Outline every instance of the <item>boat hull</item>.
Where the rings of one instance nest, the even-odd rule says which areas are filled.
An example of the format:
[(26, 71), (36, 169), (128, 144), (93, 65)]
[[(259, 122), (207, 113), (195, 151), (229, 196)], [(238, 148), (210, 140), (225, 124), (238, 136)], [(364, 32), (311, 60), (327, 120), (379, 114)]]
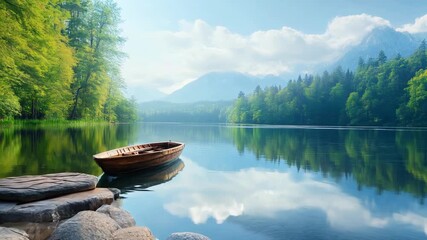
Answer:
[[(169, 142), (161, 142), (157, 143), (145, 144), (131, 146), (115, 149), (94, 155), (94, 159), (99, 166), (103, 169), (104, 173), (111, 175), (119, 175), (151, 168), (166, 164), (178, 159), (183, 150), (185, 145), (183, 143)], [(173, 146), (172, 147), (163, 149), (158, 151), (148, 151), (141, 154), (137, 153), (138, 149), (146, 149), (159, 146), (167, 146), (168, 144)], [(123, 152), (123, 155), (118, 154), (114, 155), (110, 154), (119, 152)]]

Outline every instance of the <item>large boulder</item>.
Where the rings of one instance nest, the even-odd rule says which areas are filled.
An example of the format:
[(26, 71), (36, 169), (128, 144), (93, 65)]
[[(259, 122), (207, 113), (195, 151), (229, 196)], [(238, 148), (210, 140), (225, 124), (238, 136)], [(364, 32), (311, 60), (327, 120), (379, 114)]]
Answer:
[(81, 211), (88, 210), (95, 210), (105, 204), (111, 204), (114, 200), (114, 193), (108, 189), (100, 188), (95, 188), (97, 189), (77, 193), (69, 194), (64, 196), (28, 203), (20, 204), (8, 202), (0, 202), (0, 223), (9, 222), (56, 222), (73, 216)]
[(0, 179), (0, 201), (7, 201), (23, 203), (28, 202), (51, 198), (68, 194), (78, 192), (94, 189), (98, 181), (96, 176), (80, 173), (63, 172), (65, 173), (58, 173), (34, 176), (30, 175), (17, 177), (11, 177)]
[(60, 225), (53, 233), (49, 239), (52, 240), (85, 240), (89, 239), (94, 240), (99, 240), (112, 239), (114, 232), (121, 228), (120, 226), (111, 218), (104, 214), (93, 211), (82, 211), (77, 214)]
[(210, 240), (210, 238), (201, 234), (190, 232), (177, 232), (179, 233), (174, 233), (169, 236), (166, 240)]
[(105, 214), (117, 222), (121, 228), (126, 228), (135, 226), (136, 223), (134, 219), (130, 213), (123, 209), (119, 208), (109, 205), (104, 205), (99, 208), (95, 211)]
[(153, 240), (157, 239), (155, 237), (147, 227), (130, 227), (128, 228), (123, 228), (116, 231), (113, 235), (113, 240)]
[(25, 231), (14, 228), (12, 228), (0, 227), (0, 239), (5, 240), (29, 240), (29, 236), (28, 235)]
[[(18, 229), (25, 232), (29, 237), (27, 238), (34, 240), (44, 240), (48, 238), (58, 226), (58, 222), (42, 223), (20, 222), (18, 223), (10, 223), (2, 224), (3, 227), (13, 228)], [(2, 235), (0, 232), (0, 239), (2, 239)]]

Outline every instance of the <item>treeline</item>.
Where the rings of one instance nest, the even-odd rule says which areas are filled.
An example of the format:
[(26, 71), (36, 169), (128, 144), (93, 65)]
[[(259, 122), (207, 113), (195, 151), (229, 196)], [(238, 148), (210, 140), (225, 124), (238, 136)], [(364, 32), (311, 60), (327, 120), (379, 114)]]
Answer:
[(356, 72), (344, 71), (340, 66), (330, 73), (326, 71), (320, 76), (307, 75), (291, 81), (285, 88), (274, 86), (263, 89), (257, 87), (253, 93), (247, 96), (241, 92), (228, 114), (228, 121), (235, 123), (275, 124), (308, 124), (331, 125), (376, 125), (427, 126), (427, 67), (426, 43), (424, 40), (418, 49), (412, 56), (405, 58), (399, 56), (389, 61), (384, 53), (380, 52), (377, 59), (359, 60)]
[(114, 121), (130, 121), (136, 119), (136, 107), (134, 102), (125, 98), (121, 90), (124, 86), (119, 70), (119, 65), (124, 55), (120, 50), (120, 45), (124, 42), (119, 33), (120, 10), (112, 0), (0, 0), (0, 119), (82, 119)]
[(139, 111), (140, 111), (139, 118), (147, 122), (193, 122), (216, 123), (225, 123), (227, 119), (227, 109), (232, 105), (231, 101), (204, 102), (188, 103), (176, 103), (155, 101), (140, 104)]

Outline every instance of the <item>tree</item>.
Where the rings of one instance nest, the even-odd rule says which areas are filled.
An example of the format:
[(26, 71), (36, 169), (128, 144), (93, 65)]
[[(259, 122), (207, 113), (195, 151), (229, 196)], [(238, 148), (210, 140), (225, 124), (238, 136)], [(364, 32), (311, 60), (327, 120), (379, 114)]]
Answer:
[(423, 125), (427, 124), (427, 70), (420, 70), (415, 77), (410, 80), (408, 84), (409, 84), (407, 91), (409, 95), (409, 100), (407, 106), (412, 115), (412, 119), (413, 124), (418, 125)]
[(363, 123), (365, 118), (364, 119), (365, 114), (363, 114), (363, 110), (362, 103), (359, 96), (357, 92), (351, 92), (346, 102), (346, 112), (350, 120), (350, 124), (352, 125), (359, 124)]
[[(111, 0), (96, 0), (94, 1), (83, 1), (81, 6), (86, 6), (85, 8), (73, 7), (74, 13), (70, 21), (72, 23), (67, 29), (67, 33), (76, 52), (78, 63), (74, 70), (74, 79), (71, 85), (73, 92), (73, 103), (70, 112), (70, 119), (85, 118), (104, 118), (105, 109), (112, 109), (112, 88), (121, 86), (118, 70), (118, 66), (124, 54), (119, 51), (119, 47), (123, 40), (119, 34), (120, 13), (116, 4)], [(121, 94), (117, 94), (113, 96), (121, 96)], [(110, 104), (110, 106), (105, 107), (106, 104)]]
[(412, 74), (414, 74), (414, 75), (421, 69), (425, 69), (427, 66), (427, 51), (426, 53), (427, 48), (427, 44), (425, 40), (423, 40), (420, 45), (416, 52), (409, 58), (410, 63), (411, 67)]
[(116, 115), (119, 122), (133, 122), (137, 120), (137, 113), (136, 109), (137, 109), (136, 105), (136, 101), (133, 97), (131, 100), (125, 99), (127, 98), (123, 98), (119, 100), (114, 109), (114, 111)]
[[(60, 9), (60, 0), (33, 0), (19, 1), (12, 0), (8, 1), (0, 1), (0, 16), (2, 20), (0, 24), (0, 81), (9, 86), (14, 95), (18, 98), (21, 110), (20, 115), (24, 118), (42, 118), (48, 115), (63, 115), (64, 111), (58, 109), (66, 109), (68, 104), (66, 96), (69, 92), (69, 86), (74, 60), (72, 51), (67, 45), (67, 40), (61, 33), (67, 16), (65, 12)], [(65, 98), (55, 98), (52, 91)]]
[(0, 120), (3, 119), (7, 119), (12, 118), (19, 115), (21, 110), (21, 107), (19, 103), (19, 99), (13, 92), (9, 85), (3, 81), (0, 80), (0, 90), (1, 88), (0, 95)]
[(125, 87), (120, 76), (119, 63), (124, 55), (119, 50), (119, 45), (123, 42), (118, 27), (120, 20), (119, 10), (113, 0), (8, 0), (0, 2), (0, 70), (0, 85), (4, 91), (0, 95), (0, 118), (20, 117), (24, 119), (63, 119), (67, 117), (74, 119), (84, 118), (89, 119), (95, 118), (115, 121), (118, 116), (114, 111), (119, 109), (118, 104), (132, 105), (123, 95), (121, 90)]
[(378, 57), (378, 61), (379, 65), (385, 64), (387, 60), (387, 58), (383, 50), (382, 49), (379, 53)]
[(257, 86), (253, 93), (249, 98), (249, 103), (252, 114), (252, 123), (257, 123), (257, 124), (261, 123), (265, 123), (267, 119), (267, 112), (265, 102), (265, 95), (264, 91), (259, 87), (261, 86)]
[(250, 114), (250, 110), (248, 100), (243, 92), (240, 92), (237, 99), (233, 105), (233, 106), (228, 117), (228, 121), (235, 123), (250, 123), (250, 117), (249, 119)]

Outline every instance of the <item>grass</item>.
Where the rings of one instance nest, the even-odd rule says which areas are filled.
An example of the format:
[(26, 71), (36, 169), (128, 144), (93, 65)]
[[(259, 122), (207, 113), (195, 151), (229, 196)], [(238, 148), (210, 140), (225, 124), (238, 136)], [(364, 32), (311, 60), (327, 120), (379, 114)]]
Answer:
[(53, 126), (57, 125), (72, 126), (78, 127), (83, 126), (92, 125), (109, 124), (109, 122), (102, 120), (69, 120), (57, 119), (35, 120), (22, 120), (6, 119), (2, 119), (4, 120), (0, 120), (0, 126), (4, 125), (23, 126), (33, 125), (42, 126)]

